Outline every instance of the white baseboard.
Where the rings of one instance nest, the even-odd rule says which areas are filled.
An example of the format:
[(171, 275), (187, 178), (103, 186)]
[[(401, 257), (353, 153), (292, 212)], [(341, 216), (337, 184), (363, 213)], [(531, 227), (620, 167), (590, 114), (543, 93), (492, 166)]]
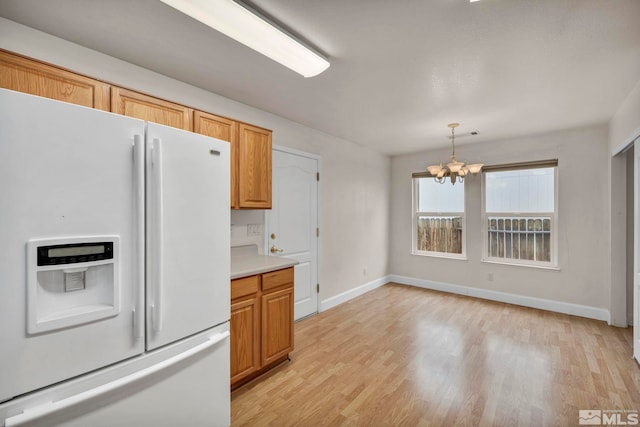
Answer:
[(402, 284), (474, 297), (517, 305), (588, 318), (604, 321), (610, 324), (610, 314), (608, 310), (600, 308), (533, 297), (513, 294), (503, 292), (445, 283), (396, 275), (387, 276), (390, 281)]
[(345, 292), (321, 301), (320, 306), (320, 312), (324, 311), (334, 307), (366, 293), (383, 285), (391, 281), (390, 276), (384, 276)]

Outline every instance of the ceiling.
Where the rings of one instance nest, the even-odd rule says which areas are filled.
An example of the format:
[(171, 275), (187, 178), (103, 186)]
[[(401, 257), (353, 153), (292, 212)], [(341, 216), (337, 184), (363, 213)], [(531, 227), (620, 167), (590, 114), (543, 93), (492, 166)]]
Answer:
[[(458, 143), (465, 144), (602, 123), (608, 121), (640, 78), (640, 0), (483, 0), (473, 3), (463, 0), (252, 0), (251, 4), (323, 52), (331, 62), (329, 70), (308, 80), (156, 0), (0, 0), (0, 16), (135, 64), (390, 155), (448, 146), (448, 122), (460, 122)], [(462, 135), (477, 130), (478, 136)]]

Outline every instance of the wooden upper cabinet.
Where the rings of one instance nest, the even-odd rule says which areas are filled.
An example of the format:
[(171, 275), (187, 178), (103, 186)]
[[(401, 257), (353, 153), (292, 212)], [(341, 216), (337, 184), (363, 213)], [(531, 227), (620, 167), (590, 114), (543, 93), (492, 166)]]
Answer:
[(200, 111), (194, 111), (194, 132), (198, 133), (229, 142), (233, 142), (237, 140), (237, 122), (233, 121), (233, 120)]
[(0, 87), (93, 108), (109, 111), (109, 85), (62, 69), (0, 50)]
[(194, 111), (194, 131), (209, 136), (227, 141), (231, 143), (231, 208), (236, 209), (271, 209), (271, 165), (272, 131), (243, 123), (236, 122), (226, 118), (199, 111)]
[(230, 153), (231, 189), (230, 193), (231, 197), (230, 203), (232, 208), (238, 208), (238, 157), (238, 123), (232, 120), (197, 110), (194, 113), (194, 132), (229, 142), (230, 144)]
[(126, 89), (113, 86), (111, 90), (111, 111), (118, 114), (140, 119), (190, 131), (193, 130), (192, 122), (193, 110), (187, 107)]
[(199, 133), (230, 142), (231, 146), (231, 208), (236, 209), (271, 209), (272, 185), (272, 131), (200, 111), (196, 111), (185, 106), (130, 90), (114, 86), (31, 59), (5, 51), (0, 50), (0, 87), (107, 111), (127, 116)]
[(272, 181), (272, 135), (271, 131), (240, 122), (238, 130), (238, 208), (271, 209)]

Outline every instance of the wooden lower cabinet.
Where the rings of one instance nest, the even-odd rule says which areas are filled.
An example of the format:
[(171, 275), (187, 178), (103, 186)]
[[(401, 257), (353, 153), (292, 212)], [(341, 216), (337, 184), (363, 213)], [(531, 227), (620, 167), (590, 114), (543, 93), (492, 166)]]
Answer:
[(265, 372), (286, 359), (293, 348), (293, 268), (284, 269), (231, 281), (231, 320), (230, 324), (231, 338), (231, 387), (234, 388)]
[(231, 305), (231, 383), (234, 383), (256, 372), (260, 367), (260, 350), (259, 346), (260, 340), (259, 330), (260, 322), (259, 311), (259, 298), (253, 297), (246, 300), (242, 300)]
[(262, 363), (265, 365), (272, 363), (283, 357), (285, 357), (293, 350), (293, 288), (288, 288), (283, 290), (267, 293), (262, 296)]

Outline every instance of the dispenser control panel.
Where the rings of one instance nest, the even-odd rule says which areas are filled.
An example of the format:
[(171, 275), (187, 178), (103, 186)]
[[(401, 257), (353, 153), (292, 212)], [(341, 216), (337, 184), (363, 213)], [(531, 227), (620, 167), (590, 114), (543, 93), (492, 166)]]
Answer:
[(93, 242), (89, 243), (65, 244), (58, 245), (38, 246), (37, 251), (37, 265), (42, 266), (66, 264), (88, 262), (109, 259), (113, 259), (113, 242)]
[(33, 334), (76, 326), (118, 315), (120, 308), (120, 278), (119, 236), (103, 235), (102, 236), (66, 237), (51, 239), (34, 239), (27, 242), (27, 311), (28, 315), (27, 332)]

